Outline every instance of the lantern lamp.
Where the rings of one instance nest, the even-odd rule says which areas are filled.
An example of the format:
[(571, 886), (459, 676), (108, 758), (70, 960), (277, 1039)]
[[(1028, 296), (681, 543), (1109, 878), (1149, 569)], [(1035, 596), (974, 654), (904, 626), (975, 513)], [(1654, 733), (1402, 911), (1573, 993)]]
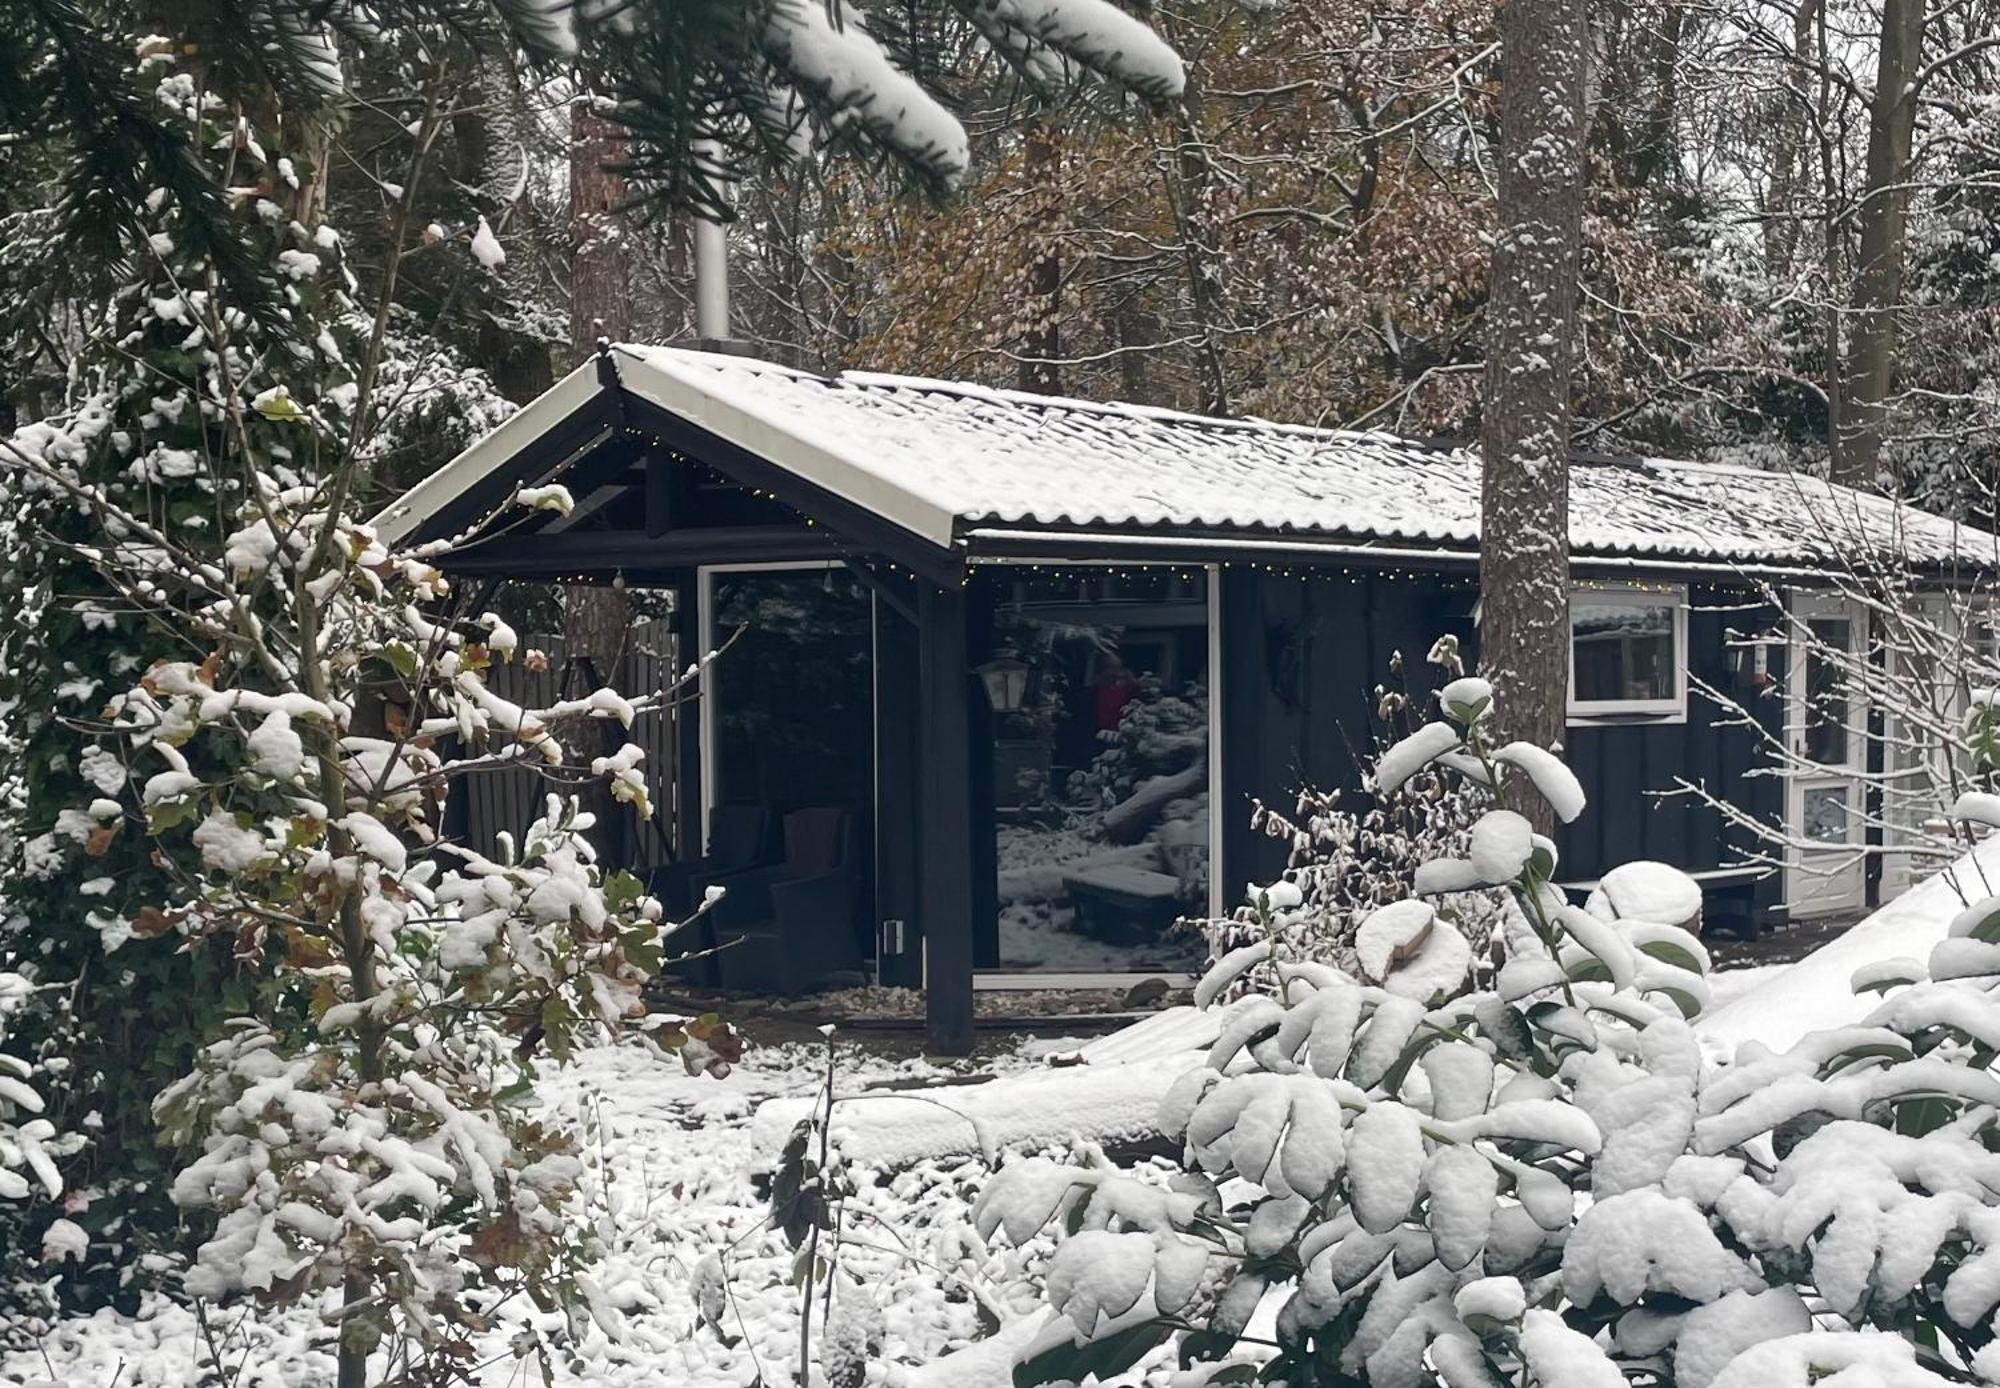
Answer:
[(975, 668), (982, 680), (991, 706), (996, 713), (1017, 713), (1024, 704), (1029, 678), (1033, 667), (1025, 661), (1010, 647), (1001, 647), (992, 659)]

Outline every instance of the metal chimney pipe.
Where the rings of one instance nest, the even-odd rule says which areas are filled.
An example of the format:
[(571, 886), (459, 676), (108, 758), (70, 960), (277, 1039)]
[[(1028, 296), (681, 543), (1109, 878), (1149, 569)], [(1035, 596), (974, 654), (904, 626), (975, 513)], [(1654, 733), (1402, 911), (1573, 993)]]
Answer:
[[(703, 342), (726, 341), (730, 336), (729, 291), (726, 226), (719, 222), (696, 218), (693, 230), (695, 319), (696, 337)], [(697, 158), (709, 171), (718, 171), (723, 163), (713, 142), (704, 141), (697, 144)], [(724, 198), (728, 197), (727, 186), (718, 179), (716, 186)]]

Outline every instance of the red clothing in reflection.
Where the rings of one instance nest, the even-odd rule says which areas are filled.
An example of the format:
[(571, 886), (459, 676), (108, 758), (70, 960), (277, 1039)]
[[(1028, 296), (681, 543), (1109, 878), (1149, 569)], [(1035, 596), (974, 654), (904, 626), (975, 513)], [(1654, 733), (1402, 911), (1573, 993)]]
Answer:
[(1113, 733), (1118, 728), (1124, 709), (1140, 691), (1140, 682), (1130, 672), (1120, 669), (1105, 675), (1092, 688), (1093, 704), (1096, 731)]

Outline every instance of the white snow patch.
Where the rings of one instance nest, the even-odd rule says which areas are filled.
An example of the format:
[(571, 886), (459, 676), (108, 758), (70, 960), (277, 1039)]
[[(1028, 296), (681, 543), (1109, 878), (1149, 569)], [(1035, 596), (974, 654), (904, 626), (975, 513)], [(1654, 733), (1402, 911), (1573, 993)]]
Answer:
[(497, 273), (506, 261), (506, 253), (483, 215), (479, 219), (470, 243), (471, 254), (487, 272)]
[(1735, 997), (1733, 1001), (1706, 1011), (1694, 1025), (1699, 1036), (1726, 1054), (1751, 1041), (1783, 1053), (1811, 1032), (1857, 1024), (1881, 1002), (1877, 994), (1854, 995), (1851, 985), (1856, 970), (1873, 962), (1907, 956), (1924, 957), (1947, 936), (1950, 924), (1968, 901), (1980, 900), (2000, 884), (2000, 834), (1986, 840), (1949, 867), (1904, 893), (1813, 953)]

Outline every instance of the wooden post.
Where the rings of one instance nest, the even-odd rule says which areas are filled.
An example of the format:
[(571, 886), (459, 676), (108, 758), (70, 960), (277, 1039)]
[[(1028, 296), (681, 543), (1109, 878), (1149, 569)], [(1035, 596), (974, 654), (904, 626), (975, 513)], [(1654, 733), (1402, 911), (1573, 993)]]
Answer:
[[(880, 980), (886, 986), (921, 988), (921, 942), (918, 930), (923, 914), (920, 883), (922, 875), (920, 749), (918, 722), (919, 681), (914, 591), (907, 617), (884, 601), (877, 604), (875, 735), (877, 792), (875, 825), (876, 903)], [(889, 921), (899, 922), (894, 931), (886, 928)]]
[(669, 457), (655, 451), (644, 459), (644, 489), (645, 534), (650, 538), (658, 538), (665, 535), (681, 521), (683, 470)]
[(935, 1054), (966, 1055), (973, 1050), (973, 912), (970, 732), (967, 697), (967, 604), (963, 586), (940, 588), (922, 582), (918, 588), (919, 738), (921, 765), (920, 833), (921, 925), (926, 952), (926, 1027), (928, 1048)]
[[(706, 848), (701, 775), (702, 760), (700, 700), (708, 698), (708, 678), (705, 670), (695, 685), (695, 697), (687, 698), (685, 690), (674, 713), (678, 738), (677, 773), (678, 780), (673, 837), (676, 852), (684, 861), (700, 857)], [(699, 605), (699, 574), (690, 569), (675, 579), (674, 652), (676, 677), (707, 654), (702, 650)]]

